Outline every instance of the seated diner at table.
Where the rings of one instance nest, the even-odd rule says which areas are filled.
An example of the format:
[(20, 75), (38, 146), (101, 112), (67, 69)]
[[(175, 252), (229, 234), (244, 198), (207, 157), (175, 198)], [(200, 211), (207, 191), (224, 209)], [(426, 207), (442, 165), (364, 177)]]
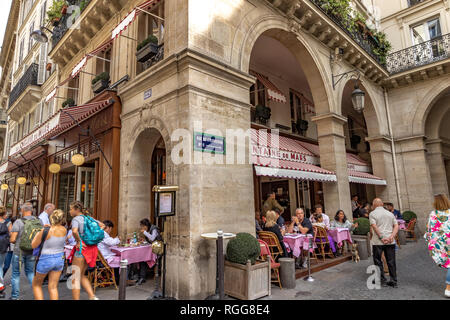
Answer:
[(400, 211), (394, 208), (394, 207), (393, 203), (386, 203), (385, 206), (386, 206), (386, 210), (390, 211), (394, 215), (396, 219), (399, 219), (403, 220), (403, 217)]
[(339, 228), (346, 228), (350, 230), (348, 231), (352, 231), (359, 226), (357, 222), (353, 224), (347, 219), (343, 210), (338, 210), (335, 215), (334, 219), (331, 223), (331, 227), (332, 229)]
[(311, 221), (305, 217), (305, 214), (302, 208), (297, 208), (295, 212), (295, 216), (292, 217), (292, 221), (288, 228), (288, 232), (290, 233), (294, 233), (309, 234), (313, 235), (313, 229)]
[[(329, 229), (325, 224), (323, 221), (323, 216), (320, 214), (315, 213), (314, 215), (314, 219), (316, 222), (312, 224), (313, 226), (317, 227), (321, 227), (325, 229), (325, 230), (329, 230)], [(334, 255), (336, 255), (336, 248), (335, 243), (332, 237), (328, 234), (327, 233), (327, 237), (330, 244), (330, 246)], [(318, 238), (316, 241), (320, 241)]]
[(268, 231), (274, 233), (277, 237), (282, 248), (284, 257), (287, 257), (287, 251), (284, 244), (283, 240), (284, 232), (276, 222), (277, 220), (277, 215), (275, 211), (271, 210), (270, 210), (266, 212), (266, 221), (265, 225), (263, 229), (264, 231)]
[(315, 217), (314, 219), (315, 214), (320, 215), (323, 217), (323, 222), (329, 229), (330, 225), (330, 218), (324, 213), (323, 212), (323, 208), (321, 204), (317, 204), (315, 207), (314, 213), (311, 215), (310, 220), (312, 223), (316, 222)]

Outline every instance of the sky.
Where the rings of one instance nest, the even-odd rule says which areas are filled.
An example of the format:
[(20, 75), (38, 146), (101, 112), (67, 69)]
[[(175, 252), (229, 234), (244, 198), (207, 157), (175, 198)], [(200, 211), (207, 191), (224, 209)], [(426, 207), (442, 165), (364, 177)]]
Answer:
[[(8, 18), (12, 0), (1, 0), (2, 3), (0, 13), (0, 47), (3, 43), (3, 40), (6, 26), (8, 21)], [(1, 67), (0, 69), (0, 75), (1, 73)]]

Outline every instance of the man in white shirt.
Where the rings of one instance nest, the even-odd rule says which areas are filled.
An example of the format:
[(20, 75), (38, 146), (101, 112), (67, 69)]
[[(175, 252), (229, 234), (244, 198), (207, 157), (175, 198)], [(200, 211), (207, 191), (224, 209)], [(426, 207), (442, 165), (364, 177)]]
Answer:
[[(381, 282), (383, 286), (387, 285), (396, 288), (397, 284), (395, 252), (395, 240), (398, 230), (398, 224), (397, 220), (391, 212), (383, 208), (383, 203), (381, 199), (375, 198), (372, 206), (374, 209), (369, 215), (370, 226), (371, 226), (373, 235), (371, 240), (373, 249), (373, 256), (374, 264), (380, 268)], [(382, 255), (383, 251), (385, 256), (389, 271), (390, 279), (388, 283), (384, 275), (384, 269), (382, 259)]]
[(330, 228), (330, 218), (324, 212), (323, 214), (323, 209), (322, 205), (319, 204), (315, 206), (315, 210), (313, 214), (312, 213), (310, 219), (311, 223), (316, 223), (315, 219), (314, 218), (314, 214), (321, 214), (323, 218), (323, 222), (328, 229)]
[(48, 225), (50, 225), (49, 217), (53, 212), (55, 210), (55, 206), (51, 203), (47, 203), (44, 207), (44, 210), (39, 216), (40, 221), (43, 226)]
[(98, 248), (100, 251), (102, 255), (108, 263), (108, 264), (111, 263), (116, 255), (111, 251), (111, 247), (116, 246), (120, 244), (120, 240), (119, 237), (113, 238), (110, 235), (111, 232), (114, 226), (113, 222), (109, 220), (102, 221), (105, 226), (104, 231), (104, 239), (98, 244)]

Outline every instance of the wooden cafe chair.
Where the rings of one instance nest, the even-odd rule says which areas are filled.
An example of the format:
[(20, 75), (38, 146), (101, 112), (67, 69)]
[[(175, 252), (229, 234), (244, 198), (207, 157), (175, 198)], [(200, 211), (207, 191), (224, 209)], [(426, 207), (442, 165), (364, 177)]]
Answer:
[[(318, 255), (322, 256), (323, 260), (324, 262), (327, 254), (333, 256), (334, 256), (329, 242), (328, 237), (327, 231), (323, 228), (318, 226), (315, 226), (315, 236), (314, 243), (316, 243), (318, 251), (317, 255)], [(329, 249), (325, 250), (326, 246)]]
[(278, 257), (283, 255), (283, 250), (279, 241), (278, 238), (275, 233), (268, 231), (259, 231), (258, 234), (259, 238), (265, 242), (269, 247), (271, 253), (274, 260), (277, 260)]
[(93, 286), (94, 294), (97, 287), (106, 287), (111, 285), (115, 285), (114, 286), (117, 291), (117, 286), (113, 268), (110, 267), (108, 263), (104, 258), (99, 249), (96, 262), (96, 266), (93, 270), (89, 272), (88, 277)]
[(276, 282), (279, 286), (281, 290), (283, 288), (282, 287), (279, 273), (280, 263), (275, 262), (268, 245), (267, 243), (260, 239), (258, 239), (261, 248), (260, 257), (262, 261), (266, 261), (268, 255), (269, 258), (271, 271), (272, 273), (273, 271), (274, 277), (271, 277), (271, 282)]
[(417, 219), (415, 218), (414, 218), (409, 221), (409, 222), (406, 229), (404, 230), (408, 236), (409, 234), (411, 239), (412, 238), (416, 243), (417, 241), (417, 240), (415, 232), (415, 228)]

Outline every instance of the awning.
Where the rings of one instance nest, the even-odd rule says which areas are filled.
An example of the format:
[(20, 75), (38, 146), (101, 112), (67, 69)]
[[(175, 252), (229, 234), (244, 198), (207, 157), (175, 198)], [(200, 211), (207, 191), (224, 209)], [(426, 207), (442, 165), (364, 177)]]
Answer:
[(287, 102), (287, 98), (286, 97), (272, 82), (262, 75), (256, 72), (252, 71), (250, 73), (254, 75), (264, 86), (267, 90), (268, 98), (271, 100), (278, 102), (286, 103)]
[(30, 150), (23, 154), (23, 157), (19, 155), (17, 155), (14, 157), (9, 157), (8, 161), (3, 164), (0, 168), (0, 174), (7, 173), (12, 171), (19, 167), (24, 165), (29, 162), (34, 160), (46, 154), (47, 153), (47, 149), (41, 145)]
[(252, 129), (252, 162), (255, 168), (256, 175), (261, 176), (266, 176), (282, 178), (290, 178), (306, 180), (329, 182), (337, 181), (335, 174), (332, 172), (321, 168), (313, 164), (317, 161), (313, 154), (302, 146), (298, 141), (288, 138), (272, 134), (265, 131)]
[(387, 182), (384, 180), (369, 173), (355, 171), (353, 170), (348, 170), (349, 174), (349, 182), (356, 183), (364, 184), (379, 185), (387, 185)]
[(109, 99), (83, 105), (65, 108), (60, 110), (39, 127), (29, 134), (18, 143), (11, 147), (10, 155), (12, 156), (33, 146), (44, 140), (53, 138), (74, 127), (77, 123), (77, 120), (80, 123), (90, 117), (102, 110), (113, 103), (113, 100)]

